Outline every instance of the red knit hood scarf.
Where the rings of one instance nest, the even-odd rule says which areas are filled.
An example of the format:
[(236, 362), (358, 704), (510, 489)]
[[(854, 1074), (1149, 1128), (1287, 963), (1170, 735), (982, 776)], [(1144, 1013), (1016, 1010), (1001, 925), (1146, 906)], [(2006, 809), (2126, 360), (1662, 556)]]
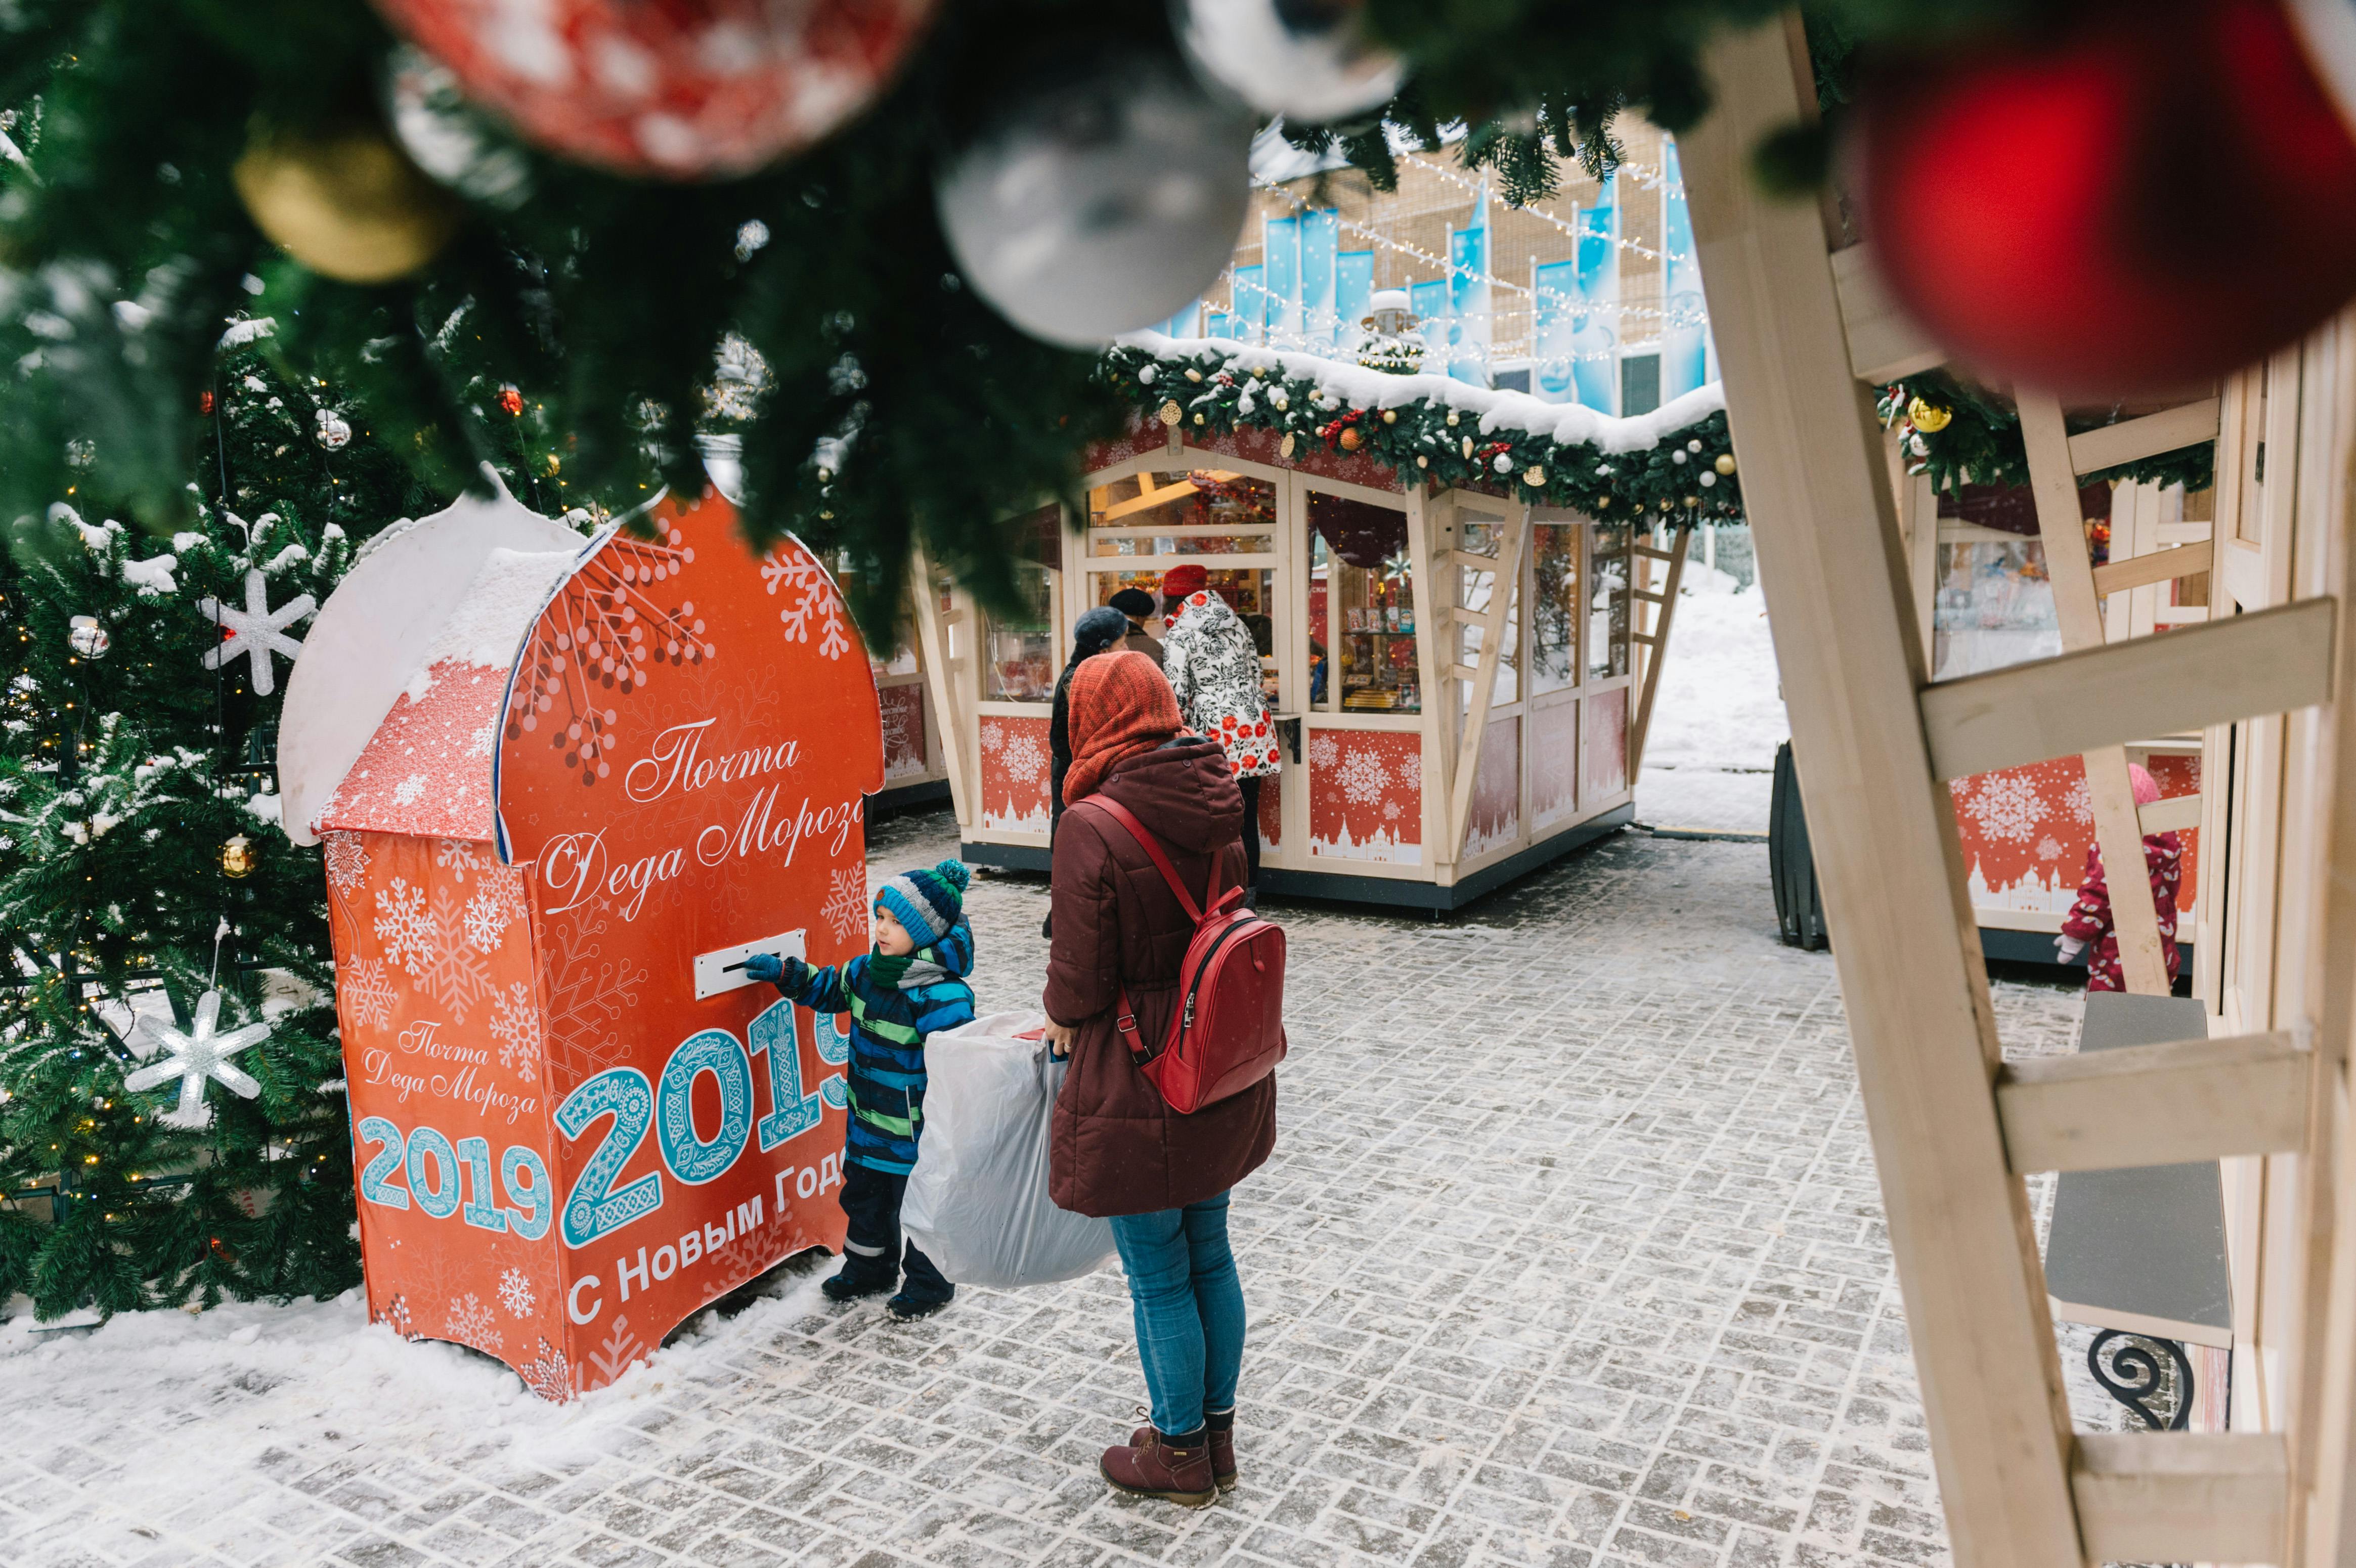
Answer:
[(1160, 669), (1143, 653), (1119, 649), (1087, 660), (1076, 670), (1068, 694), (1069, 725), (1073, 759), (1064, 783), (1064, 799), (1067, 807), (1096, 792), (1117, 765), (1191, 732), (1184, 727), (1172, 688)]

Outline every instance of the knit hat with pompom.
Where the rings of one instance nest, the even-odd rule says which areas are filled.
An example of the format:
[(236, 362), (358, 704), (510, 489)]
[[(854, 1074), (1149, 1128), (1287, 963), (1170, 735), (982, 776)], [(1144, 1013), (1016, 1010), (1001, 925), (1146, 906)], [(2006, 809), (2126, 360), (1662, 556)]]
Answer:
[(919, 868), (893, 876), (878, 892), (874, 902), (916, 938), (920, 948), (939, 941), (962, 918), (961, 897), (971, 877), (968, 867), (958, 860), (945, 860), (929, 868)]

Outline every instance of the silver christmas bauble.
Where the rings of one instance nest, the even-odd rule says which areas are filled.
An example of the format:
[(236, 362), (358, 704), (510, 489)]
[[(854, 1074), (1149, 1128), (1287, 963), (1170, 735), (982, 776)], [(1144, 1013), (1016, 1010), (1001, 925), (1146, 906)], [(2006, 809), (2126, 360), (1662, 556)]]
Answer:
[(1173, 0), (1177, 34), (1194, 66), (1211, 81), (1235, 93), (1256, 110), (1305, 123), (1326, 123), (1364, 114), (1390, 101), (1405, 75), (1401, 59), (1367, 42), (1361, 25), (1365, 0)]
[(1100, 346), (1117, 334), (1162, 321), (1195, 299), (1215, 282), (1231, 255), (1248, 207), (1251, 119), (1210, 97), (1173, 59), (1141, 50), (1044, 72), (1044, 80), (1006, 93), (1004, 109), (944, 168), (936, 187), (938, 213), (951, 251), (975, 291), (1019, 328), (1045, 341), (1078, 348)]
[(70, 621), (68, 642), (72, 650), (81, 657), (93, 660), (102, 659), (111, 648), (111, 636), (93, 616), (73, 616)]
[(353, 433), (348, 421), (337, 411), (322, 408), (316, 411), (315, 435), (321, 446), (330, 450), (340, 449), (351, 440)]

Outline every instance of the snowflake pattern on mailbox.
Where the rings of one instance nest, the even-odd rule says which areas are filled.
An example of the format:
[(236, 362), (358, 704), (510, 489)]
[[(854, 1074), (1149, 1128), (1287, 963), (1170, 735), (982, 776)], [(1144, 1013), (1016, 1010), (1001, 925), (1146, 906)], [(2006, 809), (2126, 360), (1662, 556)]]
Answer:
[(799, 1250), (840, 1247), (847, 1020), (815, 1016), (734, 972), (755, 950), (837, 962), (865, 948), (868, 924), (861, 798), (884, 782), (884, 729), (870, 664), (834, 581), (798, 541), (749, 552), (728, 502), (710, 491), (699, 502), (658, 504), (652, 540), (613, 531), (576, 550), (490, 550), (389, 711), (308, 824), (324, 841), (370, 1313), (405, 1336), (456, 1340), (505, 1360), (543, 1398), (567, 1400), (620, 1377), (689, 1315)]

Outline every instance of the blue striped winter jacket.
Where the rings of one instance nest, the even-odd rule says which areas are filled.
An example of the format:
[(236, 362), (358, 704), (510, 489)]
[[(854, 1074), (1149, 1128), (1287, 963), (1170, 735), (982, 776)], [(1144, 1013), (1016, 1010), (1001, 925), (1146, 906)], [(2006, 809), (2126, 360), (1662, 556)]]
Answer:
[(926, 1036), (970, 1022), (975, 1016), (973, 993), (966, 980), (973, 966), (973, 941), (969, 925), (962, 919), (936, 944), (917, 950), (898, 988), (887, 987), (870, 972), (873, 953), (855, 957), (838, 968), (809, 969), (787, 970), (778, 987), (795, 1001), (823, 1014), (850, 1013), (853, 1017), (848, 1081), (851, 1112), (845, 1161), (897, 1175), (907, 1175), (916, 1163), (926, 1079), (923, 1046)]

